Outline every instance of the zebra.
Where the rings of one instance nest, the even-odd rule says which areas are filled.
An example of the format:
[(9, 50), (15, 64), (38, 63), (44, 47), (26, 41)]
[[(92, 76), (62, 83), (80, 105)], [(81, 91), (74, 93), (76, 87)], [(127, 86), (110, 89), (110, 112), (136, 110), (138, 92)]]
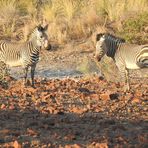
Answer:
[(129, 69), (137, 69), (148, 68), (148, 44), (144, 45), (143, 45), (132, 44), (126, 43), (124, 39), (120, 38), (108, 33), (101, 33), (96, 35), (96, 48), (95, 59), (96, 57), (97, 61), (100, 61), (105, 54), (109, 57), (111, 57), (115, 62), (116, 66), (117, 66), (122, 77), (124, 81), (125, 87), (124, 85), (124, 90), (125, 92), (130, 90), (129, 77)]
[(34, 87), (34, 75), (37, 62), (38, 64), (39, 59), (39, 55), (41, 48), (46, 48), (48, 45), (48, 34), (47, 36), (48, 23), (47, 25), (43, 27), (40, 25), (36, 26), (30, 34), (27, 41), (22, 43), (18, 43), (5, 40), (1, 40), (0, 43), (0, 60), (10, 67), (21, 66), (23, 67), (24, 71), (25, 87), (26, 85), (27, 79), (27, 75), (29, 67), (31, 67), (31, 73), (32, 87)]

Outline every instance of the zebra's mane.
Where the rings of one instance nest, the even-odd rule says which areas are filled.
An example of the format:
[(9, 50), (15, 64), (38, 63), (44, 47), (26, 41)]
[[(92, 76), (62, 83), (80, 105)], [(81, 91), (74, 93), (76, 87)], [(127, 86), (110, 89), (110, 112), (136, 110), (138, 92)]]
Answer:
[(115, 36), (111, 34), (108, 33), (104, 35), (107, 36), (119, 41), (123, 43), (126, 42), (125, 39), (124, 39), (120, 37)]
[(44, 31), (44, 28), (40, 25), (35, 27), (34, 27), (31, 32), (27, 35), (27, 40), (28, 42), (31, 37), (32, 39), (32, 35), (35, 30), (38, 30), (42, 32)]
[(105, 37), (106, 35), (106, 41), (105, 41), (107, 45), (108, 49), (107, 53), (105, 54), (108, 56), (114, 58), (115, 54), (117, 50), (121, 44), (121, 43), (125, 43), (125, 39), (118, 37), (115, 36), (110, 34), (106, 34)]
[(31, 32), (27, 35), (27, 41), (29, 41), (30, 37), (31, 39), (32, 34), (37, 28), (37, 26), (33, 28)]
[(99, 41), (101, 37), (105, 36), (106, 37), (110, 37), (116, 40), (118, 39), (119, 40), (124, 43), (125, 41), (125, 39), (115, 36), (109, 33), (100, 33), (96, 35), (96, 41)]

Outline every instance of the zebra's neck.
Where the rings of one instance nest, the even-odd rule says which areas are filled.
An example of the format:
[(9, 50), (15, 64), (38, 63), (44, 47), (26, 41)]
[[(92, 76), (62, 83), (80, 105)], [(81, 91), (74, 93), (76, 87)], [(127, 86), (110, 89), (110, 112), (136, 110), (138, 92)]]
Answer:
[(31, 41), (34, 46), (35, 47), (40, 48), (40, 42), (38, 38), (37, 39), (37, 35), (38, 31), (37, 33), (37, 27), (35, 27), (33, 31), (28, 35), (28, 40), (30, 43)]
[(105, 54), (109, 57), (114, 58), (116, 52), (119, 47), (121, 42), (117, 39), (111, 38), (113, 37), (108, 37), (108, 40), (106, 40), (107, 53)]
[(35, 37), (30, 38), (29, 42), (32, 42), (33, 46), (39, 49), (41, 49), (42, 45), (43, 44), (41, 40), (37, 39), (36, 35)]
[(108, 57), (114, 58), (117, 48), (117, 46), (113, 46), (113, 47), (108, 48), (108, 50), (106, 54)]
[(29, 44), (30, 48), (34, 54), (35, 54), (39, 55), (41, 48), (42, 47), (38, 46), (36, 42), (32, 40), (33, 41), (29, 41)]

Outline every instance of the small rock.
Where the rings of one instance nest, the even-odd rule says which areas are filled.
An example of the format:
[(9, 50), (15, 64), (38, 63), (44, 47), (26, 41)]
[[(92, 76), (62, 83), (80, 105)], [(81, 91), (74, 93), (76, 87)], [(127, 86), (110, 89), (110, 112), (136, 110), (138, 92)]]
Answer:
[(133, 98), (132, 101), (132, 103), (140, 103), (140, 99), (138, 98)]
[(31, 143), (32, 147), (39, 146), (40, 142), (39, 140), (35, 139), (31, 141)]
[(72, 146), (70, 145), (65, 145), (65, 148), (72, 148)]
[(99, 99), (99, 95), (97, 94), (92, 94), (91, 97), (93, 100), (98, 100)]
[(6, 105), (4, 104), (2, 104), (1, 107), (1, 109), (6, 109)]
[(81, 87), (77, 89), (82, 93), (86, 94), (90, 94), (91, 93), (89, 89)]
[(33, 130), (28, 128), (27, 131), (28, 134), (32, 136), (37, 135), (39, 134), (37, 132)]
[(9, 108), (10, 110), (14, 110), (15, 108), (15, 106), (14, 105), (10, 105)]
[(52, 144), (50, 143), (48, 143), (48, 148), (51, 148), (52, 146)]
[(74, 143), (73, 148), (81, 148), (81, 146), (77, 144), (75, 144)]
[(95, 147), (98, 148), (108, 148), (108, 147), (107, 143), (96, 143)]
[(76, 139), (75, 135), (71, 134), (69, 134), (63, 138), (65, 139), (63, 140), (70, 141), (75, 140)]
[(11, 131), (7, 129), (2, 129), (4, 130), (0, 130), (0, 135), (1, 135), (5, 136), (10, 134), (11, 132)]
[(14, 141), (13, 146), (15, 148), (22, 148), (22, 146), (17, 142), (19, 141)]
[(74, 113), (81, 114), (85, 112), (86, 112), (87, 109), (86, 108), (82, 109), (84, 108), (79, 108), (75, 107), (70, 110)]
[(110, 95), (108, 94), (100, 94), (100, 98), (105, 101), (110, 100)]
[(117, 100), (119, 96), (119, 94), (115, 93), (109, 95), (111, 100)]

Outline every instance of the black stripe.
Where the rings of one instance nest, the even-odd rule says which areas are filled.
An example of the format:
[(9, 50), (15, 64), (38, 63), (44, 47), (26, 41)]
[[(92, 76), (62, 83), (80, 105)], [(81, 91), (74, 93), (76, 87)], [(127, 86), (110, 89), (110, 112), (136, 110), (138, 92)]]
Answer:
[(121, 44), (125, 42), (125, 40), (111, 35), (109, 34), (107, 34), (106, 37), (105, 42), (108, 49), (107, 50), (107, 54), (106, 52), (107, 56), (114, 58), (116, 51), (120, 45)]

